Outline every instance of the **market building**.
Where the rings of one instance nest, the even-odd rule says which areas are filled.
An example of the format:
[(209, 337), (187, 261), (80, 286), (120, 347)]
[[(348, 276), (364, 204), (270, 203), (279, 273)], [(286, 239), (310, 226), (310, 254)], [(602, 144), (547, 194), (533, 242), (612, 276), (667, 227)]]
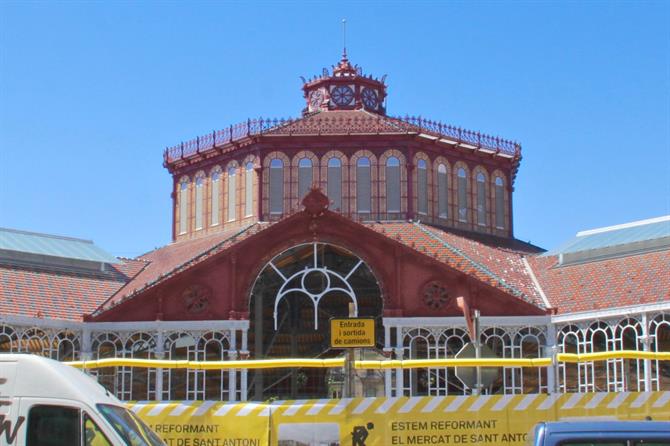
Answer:
[[(67, 360), (126, 357), (223, 361), (250, 358), (327, 358), (342, 355), (342, 350), (329, 347), (328, 319), (353, 315), (376, 319), (376, 347), (365, 354), (397, 359), (453, 357), (470, 339), (466, 318), (471, 310), (481, 312), (482, 340), (496, 356), (508, 358), (551, 357), (558, 352), (582, 353), (615, 350), (670, 351), (670, 216), (582, 232), (560, 248), (549, 252), (513, 237), (513, 191), (522, 151), (517, 143), (428, 120), (386, 115), (386, 79), (367, 76), (344, 55), (338, 65), (303, 83), (305, 107), (300, 118), (288, 120), (253, 119), (166, 149), (163, 162), (173, 179), (172, 243), (134, 259), (114, 258), (89, 241), (6, 229), (0, 230), (0, 351), (30, 352)], [(111, 367), (92, 372), (122, 400), (171, 399), (255, 400), (338, 396), (343, 374), (337, 370), (200, 370)], [(612, 360), (536, 369), (502, 367), (483, 393), (588, 392), (670, 390), (670, 365), (653, 360)], [(457, 377), (453, 368), (371, 371), (358, 375), (358, 386), (364, 396), (469, 394), (472, 390)]]

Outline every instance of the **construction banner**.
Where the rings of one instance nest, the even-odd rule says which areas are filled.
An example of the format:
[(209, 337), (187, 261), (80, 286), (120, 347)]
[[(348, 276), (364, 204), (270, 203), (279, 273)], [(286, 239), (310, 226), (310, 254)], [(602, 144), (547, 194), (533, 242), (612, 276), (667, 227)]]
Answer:
[(640, 420), (650, 417), (656, 420), (670, 421), (670, 392), (617, 392), (619, 393), (543, 394), (475, 396), (405, 397), (397, 398), (357, 398), (353, 399), (277, 401), (273, 403), (240, 403), (228, 404), (216, 402), (133, 403), (130, 407), (164, 439), (169, 446), (190, 446), (329, 445), (371, 446), (376, 445), (523, 445), (534, 425), (541, 421), (591, 419), (608, 420)]

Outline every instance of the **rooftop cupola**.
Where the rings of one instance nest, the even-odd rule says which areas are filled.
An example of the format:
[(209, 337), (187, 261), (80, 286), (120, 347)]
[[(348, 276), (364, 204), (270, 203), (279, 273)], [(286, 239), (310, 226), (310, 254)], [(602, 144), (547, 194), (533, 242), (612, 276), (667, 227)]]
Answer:
[(386, 86), (384, 82), (386, 75), (379, 79), (364, 75), (361, 68), (357, 65), (352, 65), (348, 59), (345, 48), (340, 62), (331, 69), (324, 68), (321, 75), (308, 79), (302, 78), (304, 83), (303, 90), (306, 101), (306, 107), (302, 114), (307, 114), (321, 111), (344, 110), (363, 110), (385, 115), (385, 108)]

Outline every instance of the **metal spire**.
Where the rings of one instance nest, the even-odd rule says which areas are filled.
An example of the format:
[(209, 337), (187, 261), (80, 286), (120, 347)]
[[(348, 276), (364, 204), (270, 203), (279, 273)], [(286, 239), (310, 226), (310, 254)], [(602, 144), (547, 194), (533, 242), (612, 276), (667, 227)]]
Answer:
[(346, 46), (346, 19), (342, 19), (343, 33), (343, 59), (347, 59)]

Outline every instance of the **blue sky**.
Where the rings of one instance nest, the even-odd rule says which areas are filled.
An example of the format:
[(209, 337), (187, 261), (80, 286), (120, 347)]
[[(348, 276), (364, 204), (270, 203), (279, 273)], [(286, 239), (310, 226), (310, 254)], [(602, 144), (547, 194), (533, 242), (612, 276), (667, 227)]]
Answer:
[(546, 248), (555, 247), (581, 230), (670, 214), (670, 2), (261, 2), (16, 2), (0, 1), (0, 226), (93, 239), (99, 245), (115, 255), (132, 257), (169, 242), (171, 222), (171, 177), (161, 164), (164, 147), (252, 117), (296, 117), (303, 106), (299, 75), (310, 76), (339, 61), (342, 45), (341, 18), (348, 18), (347, 43), (350, 59), (374, 75), (388, 74), (388, 113), (417, 115), (519, 141), (523, 148), (523, 161), (514, 187), (515, 236)]

